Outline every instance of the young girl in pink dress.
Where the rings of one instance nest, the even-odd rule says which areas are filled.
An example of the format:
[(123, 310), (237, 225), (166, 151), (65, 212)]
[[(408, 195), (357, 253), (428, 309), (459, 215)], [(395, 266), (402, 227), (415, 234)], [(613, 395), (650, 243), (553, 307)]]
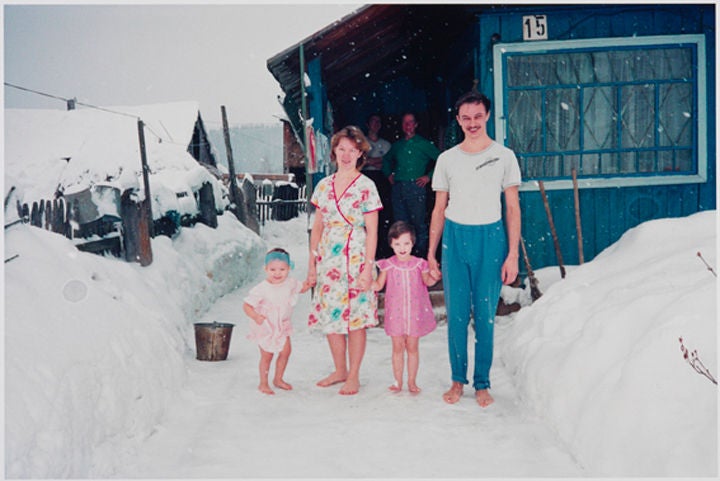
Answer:
[(436, 322), (427, 287), (435, 284), (439, 280), (431, 275), (427, 260), (410, 255), (416, 239), (414, 229), (409, 223), (398, 221), (391, 226), (388, 233), (390, 245), (395, 255), (388, 259), (382, 259), (377, 261), (380, 272), (372, 287), (377, 291), (386, 286), (384, 310), (384, 327), (386, 334), (392, 337), (392, 365), (395, 382), (389, 389), (394, 392), (402, 391), (404, 358), (407, 351), (408, 390), (412, 393), (421, 392), (416, 383), (419, 364), (419, 338), (436, 329)]
[(260, 351), (260, 360), (259, 365), (260, 383), (258, 389), (265, 394), (275, 394), (268, 382), (270, 366), (275, 353), (278, 353), (273, 383), (275, 387), (287, 390), (293, 389), (291, 385), (283, 380), (283, 376), (291, 351), (290, 335), (292, 331), (291, 317), (293, 308), (300, 294), (306, 292), (310, 287), (307, 282), (301, 282), (289, 276), (291, 265), (289, 254), (284, 249), (276, 248), (266, 253), (265, 264), (266, 279), (251, 289), (244, 301), (243, 310), (253, 321), (247, 338), (257, 343)]

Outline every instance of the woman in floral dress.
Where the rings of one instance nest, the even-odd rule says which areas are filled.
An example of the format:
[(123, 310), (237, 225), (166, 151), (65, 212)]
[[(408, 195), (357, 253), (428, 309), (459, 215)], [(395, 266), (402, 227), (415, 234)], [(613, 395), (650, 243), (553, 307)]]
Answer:
[(339, 392), (346, 395), (358, 393), (359, 387), (359, 372), (366, 345), (366, 328), (378, 325), (376, 295), (372, 289), (373, 269), (377, 244), (378, 212), (382, 207), (374, 182), (360, 172), (363, 160), (370, 147), (361, 129), (349, 125), (331, 138), (331, 159), (337, 163), (337, 172), (319, 181), (310, 200), (316, 209), (310, 237), (310, 258), (308, 274), (308, 284), (315, 286), (312, 310), (309, 316), (309, 328), (321, 330), (327, 337), (335, 369), (332, 373), (317, 383), (321, 388), (344, 382)]

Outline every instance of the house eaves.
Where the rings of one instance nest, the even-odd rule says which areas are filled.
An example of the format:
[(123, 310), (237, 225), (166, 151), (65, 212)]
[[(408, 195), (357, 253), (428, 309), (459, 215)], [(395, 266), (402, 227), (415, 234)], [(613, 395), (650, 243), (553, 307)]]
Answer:
[(423, 86), (432, 80), (446, 65), (448, 50), (460, 36), (464, 34), (475, 19), (476, 6), (448, 4), (378, 4), (363, 7), (267, 60), (268, 69), (279, 83), (284, 93), (296, 104), (300, 104), (300, 46), (303, 46), (306, 64), (316, 58), (320, 58), (323, 80), (329, 100), (338, 105), (366, 92), (375, 90), (395, 79), (406, 77), (416, 85)]

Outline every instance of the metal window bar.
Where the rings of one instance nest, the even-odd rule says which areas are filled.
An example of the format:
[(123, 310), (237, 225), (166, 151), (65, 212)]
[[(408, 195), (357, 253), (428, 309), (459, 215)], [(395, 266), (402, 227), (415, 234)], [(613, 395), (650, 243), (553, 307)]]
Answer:
[[(696, 151), (696, 135), (691, 135), (690, 145), (677, 144), (670, 146), (661, 144), (659, 136), (660, 119), (662, 114), (660, 98), (660, 85), (690, 84), (693, 88), (694, 99), (697, 79), (691, 76), (681, 78), (668, 78), (658, 77), (654, 79), (585, 82), (571, 83), (559, 82), (552, 85), (527, 85), (508, 87), (505, 91), (539, 91), (542, 100), (539, 105), (541, 118), (547, 118), (548, 99), (546, 94), (552, 90), (574, 87), (578, 90), (578, 124), (582, 126), (585, 122), (584, 98), (586, 89), (590, 88), (607, 87), (613, 88), (618, 110), (614, 125), (617, 143), (615, 148), (585, 149), (584, 129), (580, 128), (575, 134), (579, 136), (579, 149), (553, 152), (547, 146), (548, 135), (546, 121), (540, 123), (541, 134), (540, 143), (540, 151), (532, 152), (522, 152), (523, 148), (515, 151), (523, 159), (559, 157), (563, 165), (558, 172), (565, 171), (566, 155), (579, 155), (578, 170), (581, 176), (584, 171), (583, 154), (598, 154), (602, 157), (609, 154), (633, 153), (635, 158), (634, 167), (628, 171), (623, 165), (622, 155), (615, 155), (615, 170), (623, 176), (647, 175), (649, 173), (662, 173), (658, 155), (664, 151), (671, 151), (670, 155), (675, 159), (679, 151)], [(623, 113), (624, 107), (623, 87), (640, 86), (653, 86), (652, 101), (654, 107), (649, 120), (654, 126), (652, 137), (652, 147), (643, 146), (621, 147), (626, 143), (622, 140), (624, 136)], [(523, 161), (524, 173), (530, 178), (537, 178), (539, 173), (542, 178), (564, 177), (546, 170), (551, 166), (543, 165), (539, 172), (527, 172), (527, 163)], [(650, 172), (640, 166), (640, 158), (650, 153), (654, 153), (654, 166)], [(676, 171), (677, 166), (673, 166), (674, 173), (688, 173), (682, 170)], [(694, 130), (697, 126), (691, 123), (688, 128)], [(696, 108), (693, 101), (693, 113)], [(509, 110), (514, 109), (511, 103)]]

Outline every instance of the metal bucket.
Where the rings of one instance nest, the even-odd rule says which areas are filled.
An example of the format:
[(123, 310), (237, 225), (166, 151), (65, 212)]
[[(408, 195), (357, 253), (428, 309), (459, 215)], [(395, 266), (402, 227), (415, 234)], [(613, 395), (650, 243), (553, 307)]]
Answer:
[(219, 361), (227, 359), (232, 332), (233, 324), (212, 322), (214, 323), (194, 323), (197, 355), (196, 359), (206, 361)]

